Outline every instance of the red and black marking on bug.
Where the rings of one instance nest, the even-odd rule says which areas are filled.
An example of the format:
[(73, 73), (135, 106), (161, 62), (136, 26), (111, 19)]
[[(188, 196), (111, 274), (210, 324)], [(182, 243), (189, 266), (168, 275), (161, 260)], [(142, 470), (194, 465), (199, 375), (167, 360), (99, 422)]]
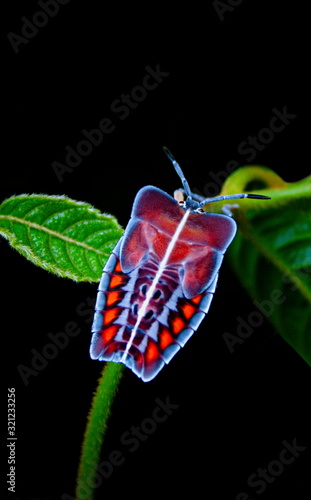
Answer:
[(91, 358), (105, 361), (122, 362), (144, 381), (152, 380), (194, 333), (208, 311), (216, 286), (219, 271), (225, 252), (236, 234), (236, 224), (228, 207), (223, 207), (225, 214), (204, 213), (202, 209), (208, 203), (230, 199), (250, 198), (269, 199), (265, 196), (250, 194), (240, 194), (216, 197), (199, 201), (194, 200), (188, 184), (178, 164), (166, 147), (165, 152), (173, 164), (183, 184), (186, 200), (178, 201), (163, 191), (153, 186), (143, 187), (138, 193), (134, 202), (130, 221), (105, 266), (98, 290), (90, 351)]

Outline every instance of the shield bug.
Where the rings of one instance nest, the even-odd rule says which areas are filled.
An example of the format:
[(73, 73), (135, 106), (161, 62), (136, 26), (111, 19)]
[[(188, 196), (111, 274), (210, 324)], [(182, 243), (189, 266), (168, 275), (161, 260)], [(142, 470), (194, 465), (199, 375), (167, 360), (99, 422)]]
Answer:
[(251, 194), (239, 194), (196, 200), (180, 167), (170, 152), (164, 148), (182, 182), (185, 200), (181, 200), (181, 191), (176, 192), (175, 199), (157, 187), (145, 186), (137, 194), (134, 202), (130, 221), (105, 266), (99, 286), (92, 329), (90, 353), (92, 359), (123, 363), (145, 382), (152, 380), (196, 331), (208, 310), (215, 291), (219, 271), (225, 252), (236, 234), (236, 223), (231, 216), (230, 205), (223, 206), (224, 214), (203, 212), (203, 208), (206, 204), (218, 201), (246, 198), (270, 199), (266, 196)]

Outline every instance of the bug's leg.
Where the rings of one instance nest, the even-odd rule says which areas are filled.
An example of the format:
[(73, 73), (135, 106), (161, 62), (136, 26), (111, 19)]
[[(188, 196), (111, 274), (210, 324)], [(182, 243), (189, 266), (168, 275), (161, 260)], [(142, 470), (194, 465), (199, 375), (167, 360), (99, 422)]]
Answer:
[(222, 209), (223, 213), (228, 216), (231, 217), (233, 216), (231, 209), (235, 209), (240, 207), (239, 206), (238, 204), (227, 204), (222, 207)]

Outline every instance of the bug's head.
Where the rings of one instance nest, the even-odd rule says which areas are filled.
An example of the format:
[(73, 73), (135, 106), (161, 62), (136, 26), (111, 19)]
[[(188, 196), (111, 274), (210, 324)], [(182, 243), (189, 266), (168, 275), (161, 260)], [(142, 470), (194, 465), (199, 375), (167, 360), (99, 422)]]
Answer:
[(198, 201), (194, 200), (193, 198), (189, 196), (186, 199), (183, 190), (176, 190), (174, 193), (174, 198), (179, 204), (182, 208), (186, 210), (190, 209), (191, 212), (204, 213), (203, 209)]
[[(188, 183), (184, 175), (180, 166), (170, 151), (165, 147), (163, 147), (164, 152), (172, 163), (177, 173), (181, 180), (183, 187), (183, 191), (179, 190), (175, 191), (174, 197), (185, 210), (189, 210), (192, 212), (200, 213), (204, 213), (203, 208), (206, 204), (219, 201), (234, 199), (250, 198), (257, 199), (270, 199), (270, 197), (261, 195), (241, 193), (232, 195), (223, 195), (217, 196), (213, 198), (204, 198), (200, 196), (194, 195), (201, 201), (196, 201), (193, 197)], [(186, 199), (184, 199), (184, 194), (186, 195)], [(230, 214), (230, 210), (228, 210), (228, 214)]]

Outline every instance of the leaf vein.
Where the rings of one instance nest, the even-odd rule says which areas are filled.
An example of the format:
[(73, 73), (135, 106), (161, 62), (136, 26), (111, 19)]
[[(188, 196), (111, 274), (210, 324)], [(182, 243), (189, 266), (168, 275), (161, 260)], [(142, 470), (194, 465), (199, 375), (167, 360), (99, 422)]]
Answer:
[(31, 228), (39, 230), (44, 232), (50, 235), (65, 241), (68, 244), (72, 244), (83, 247), (85, 250), (92, 251), (101, 255), (105, 256), (107, 253), (103, 251), (90, 246), (83, 242), (75, 240), (63, 234), (33, 222), (18, 218), (18, 217), (6, 215), (0, 215), (0, 219), (8, 220), (11, 222), (16, 222), (26, 226), (29, 232), (30, 227)]

